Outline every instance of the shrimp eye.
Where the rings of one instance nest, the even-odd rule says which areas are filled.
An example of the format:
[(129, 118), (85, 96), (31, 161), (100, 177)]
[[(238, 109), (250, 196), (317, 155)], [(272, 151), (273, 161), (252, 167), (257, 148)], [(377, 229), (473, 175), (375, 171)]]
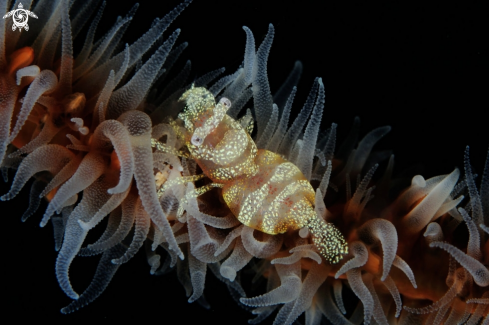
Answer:
[(191, 141), (193, 145), (198, 146), (202, 145), (203, 141), (203, 138), (200, 137), (194, 134), (195, 135), (192, 135)]
[(222, 98), (221, 98), (219, 102), (225, 106), (225, 107), (229, 109), (231, 106), (231, 102), (228, 98), (224, 97)]

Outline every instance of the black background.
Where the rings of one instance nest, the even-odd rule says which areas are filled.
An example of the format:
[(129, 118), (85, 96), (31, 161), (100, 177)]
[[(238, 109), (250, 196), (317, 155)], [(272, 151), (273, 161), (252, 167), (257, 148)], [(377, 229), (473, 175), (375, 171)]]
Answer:
[[(425, 178), (451, 172), (455, 166), (462, 167), (464, 147), (470, 144), (472, 163), (476, 172), (481, 174), (489, 141), (487, 124), (489, 59), (488, 54), (488, 7), (469, 1), (418, 4), (412, 3), (329, 1), (211, 1), (195, 0), (170, 27), (169, 32), (181, 27), (179, 42), (188, 41), (189, 45), (180, 61), (180, 67), (190, 58), (195, 75), (200, 75), (223, 66), (233, 73), (243, 59), (245, 35), (240, 26), (246, 25), (253, 31), (257, 46), (266, 34), (269, 22), (275, 25), (276, 33), (268, 62), (268, 72), (272, 92), (278, 89), (297, 59), (303, 61), (304, 69), (294, 107), (300, 109), (315, 76), (322, 76), (326, 91), (326, 102), (322, 125), (326, 128), (333, 122), (338, 123), (338, 141), (345, 137), (355, 116), (361, 116), (363, 134), (378, 126), (392, 125), (392, 132), (378, 143), (377, 148), (392, 149), (395, 155), (395, 173), (420, 162), (425, 167)], [(174, 273), (161, 277), (151, 276), (143, 252), (121, 267), (105, 292), (94, 302), (76, 313), (65, 316), (58, 311), (70, 302), (58, 286), (54, 273), (55, 257), (51, 224), (39, 229), (40, 212), (22, 225), (20, 218), (28, 203), (28, 189), (24, 190), (18, 197), (9, 202), (0, 203), (2, 226), (1, 290), (3, 302), (0, 306), (1, 319), (13, 315), (19, 324), (26, 321), (48, 321), (52, 323), (85, 323), (102, 324), (123, 321), (144, 324), (155, 321), (164, 324), (185, 323), (244, 324), (253, 316), (235, 305), (224, 286), (208, 273), (205, 293), (212, 308), (207, 311), (195, 303), (188, 304), (183, 290)], [(147, 30), (155, 17), (161, 17), (180, 2), (172, 1), (142, 1), (125, 39), (130, 43)], [(96, 265), (96, 260), (77, 257), (69, 271), (76, 291), (82, 292), (89, 283)], [(97, 36), (113, 24), (117, 15), (125, 15), (134, 2), (109, 0)], [(9, 188), (1, 183), (1, 194)]]

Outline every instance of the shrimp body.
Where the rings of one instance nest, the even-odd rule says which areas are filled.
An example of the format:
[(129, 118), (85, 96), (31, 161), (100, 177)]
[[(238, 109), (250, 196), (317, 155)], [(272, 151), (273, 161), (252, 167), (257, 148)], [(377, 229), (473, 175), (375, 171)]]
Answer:
[[(272, 235), (306, 227), (311, 231), (313, 240), (319, 252), (331, 263), (337, 263), (343, 254), (347, 254), (347, 245), (341, 233), (331, 224), (318, 217), (314, 209), (315, 195), (314, 189), (297, 166), (275, 153), (264, 149), (257, 149), (256, 145), (243, 125), (225, 114), (231, 103), (226, 98), (222, 98), (217, 105), (212, 94), (204, 88), (192, 88), (183, 94), (180, 100), (186, 103), (185, 110), (178, 117), (184, 121), (186, 132), (185, 141), (191, 156), (201, 168), (204, 174), (214, 182), (206, 188), (218, 187), (222, 188), (222, 196), (227, 205), (240, 222), (247, 226)], [(201, 190), (197, 195), (203, 194)]]

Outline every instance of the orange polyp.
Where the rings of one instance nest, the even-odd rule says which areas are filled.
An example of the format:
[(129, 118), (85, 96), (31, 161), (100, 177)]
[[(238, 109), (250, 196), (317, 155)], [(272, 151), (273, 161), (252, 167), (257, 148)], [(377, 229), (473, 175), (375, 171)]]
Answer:
[(44, 198), (49, 202), (51, 202), (51, 201), (57, 192), (57, 191), (59, 187), (57, 187), (55, 188), (48, 193)]
[(53, 143), (55, 143), (64, 146), (65, 146), (72, 143), (71, 142), (66, 136), (70, 131), (68, 128), (61, 128), (56, 134), (51, 141)]
[(88, 146), (91, 146), (93, 139), (93, 134), (89, 134), (88, 137), (89, 135), (88, 141), (86, 142)]
[(362, 269), (367, 271), (368, 273), (375, 274), (379, 275), (382, 274), (382, 262), (380, 258), (375, 254), (373, 254), (369, 249), (369, 254), (367, 262), (362, 268)]
[[(312, 265), (313, 261), (309, 259), (302, 259), (301, 262), (301, 269), (304, 270), (309, 271), (312, 267)], [(315, 260), (314, 263), (316, 263)]]
[(80, 93), (76, 93), (69, 96), (67, 97), (69, 97), (67, 101), (64, 106), (65, 112), (66, 113), (73, 113), (77, 111), (80, 107), (81, 106), (85, 106), (86, 99), (84, 94)]
[(8, 68), (8, 72), (11, 76), (12, 75), (18, 70), (25, 67), (30, 65), (33, 62), (34, 58), (34, 52), (33, 48), (29, 47), (25, 47), (20, 49), (19, 49), (12, 53), (10, 57), (10, 63)]
[(21, 148), (25, 145), (31, 141), (33, 133), (34, 133), (37, 127), (37, 125), (29, 121), (26, 121), (26, 122), (23, 126), (21, 131), (11, 143), (13, 145), (17, 148)]
[(120, 160), (119, 160), (115, 150), (113, 150), (111, 154), (110, 160), (111, 158), (110, 169), (113, 170), (120, 170), (121, 166), (120, 164)]

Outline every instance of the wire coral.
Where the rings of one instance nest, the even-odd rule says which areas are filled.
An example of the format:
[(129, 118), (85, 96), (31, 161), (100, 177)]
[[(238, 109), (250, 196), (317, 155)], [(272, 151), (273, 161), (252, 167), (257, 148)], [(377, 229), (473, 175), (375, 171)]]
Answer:
[[(144, 250), (152, 273), (165, 273), (175, 267), (189, 300), (207, 306), (204, 296), (209, 290), (209, 272), (223, 281), (239, 304), (253, 311), (255, 323), (267, 318), (278, 324), (294, 322), (303, 312), (308, 325), (328, 320), (332, 323), (386, 323), (421, 322), (456, 323), (463, 320), (475, 323), (486, 314), (484, 302), (487, 285), (487, 235), (482, 222), (487, 200), (487, 173), (483, 174), (480, 188), (476, 187), (468, 150), (462, 167), (428, 179), (414, 172), (407, 186), (402, 183), (406, 177), (392, 178), (394, 161), (389, 152), (375, 152), (375, 143), (389, 131), (390, 127), (378, 127), (358, 140), (358, 119), (343, 146), (336, 147), (336, 123), (318, 136), (310, 132), (319, 126), (320, 112), (312, 109), (328, 89), (315, 80), (301, 112), (296, 115), (289, 111), (303, 103), (294, 98), (302, 65), (298, 62), (283, 87), (272, 95), (267, 77), (267, 60), (275, 29), (271, 26), (256, 51), (253, 33), (245, 27), (246, 47), (243, 66), (223, 78), (221, 69), (189, 79), (190, 63), (173, 75), (167, 73), (186, 44), (176, 42), (179, 31), (161, 34), (187, 3), (180, 4), (164, 18), (155, 20), (147, 33), (133, 43), (120, 41), (134, 15), (134, 9), (124, 14), (100, 38), (94, 37), (96, 23), (88, 27), (86, 40), (78, 52), (71, 49), (71, 39), (83, 38), (81, 18), (89, 16), (85, 10), (93, 10), (94, 22), (102, 19), (100, 7), (61, 2), (50, 12), (44, 2), (38, 2), (41, 28), (31, 24), (29, 34), (23, 32), (16, 44), (6, 41), (2, 76), (3, 108), (12, 116), (9, 130), (2, 139), (9, 144), (2, 163), (4, 175), (7, 169), (17, 169), (11, 188), (2, 196), (2, 200), (11, 200), (33, 175), (30, 204), (24, 220), (32, 214), (44, 196), (49, 202), (40, 223), (52, 222), (59, 254), (56, 258), (56, 275), (63, 292), (75, 300), (61, 311), (68, 313), (89, 303), (103, 291), (121, 264), (128, 262), (140, 250)], [(192, 83), (206, 87), (218, 98), (222, 96), (229, 98), (233, 109), (229, 114), (233, 119), (244, 114), (248, 126), (254, 117), (256, 146), (279, 153), (299, 167), (316, 190), (315, 208), (318, 215), (335, 224), (348, 241), (351, 253), (337, 265), (329, 265), (316, 251), (306, 230), (271, 236), (255, 231), (237, 221), (221, 201), (217, 189), (183, 204), (182, 199), (198, 185), (207, 185), (206, 181), (195, 178), (195, 183), (179, 183), (180, 178), (198, 174), (198, 168), (187, 153), (174, 117), (183, 107), (176, 101)], [(97, 269), (92, 270), (93, 282), (81, 286), (72, 284), (77, 262), (91, 255), (101, 255)], [(246, 285), (246, 272), (251, 271), (267, 287), (251, 291)], [(167, 147), (166, 152), (151, 147), (151, 138), (161, 140)], [(359, 298), (342, 301), (348, 292)], [(181, 218), (177, 213), (179, 208), (187, 211)]]

